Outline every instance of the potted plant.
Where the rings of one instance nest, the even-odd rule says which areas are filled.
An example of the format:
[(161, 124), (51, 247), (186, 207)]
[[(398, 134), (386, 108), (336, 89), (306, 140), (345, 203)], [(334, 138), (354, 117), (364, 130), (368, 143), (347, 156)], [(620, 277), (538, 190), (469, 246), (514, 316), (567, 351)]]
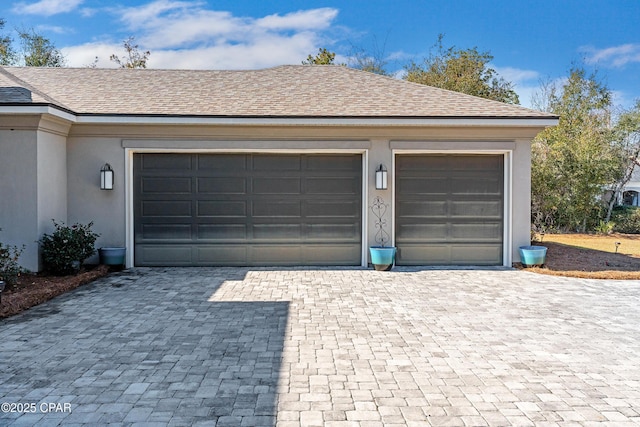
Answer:
[(544, 266), (546, 259), (547, 247), (543, 246), (538, 246), (533, 245), (529, 246), (523, 246), (519, 247), (521, 262), (524, 267)]
[(126, 247), (102, 247), (98, 249), (99, 254), (100, 264), (106, 265), (121, 266), (125, 264), (126, 254)]
[(376, 196), (370, 208), (375, 219), (375, 226), (377, 230), (375, 238), (377, 245), (369, 247), (370, 252), (371, 262), (375, 270), (382, 271), (390, 271), (395, 261), (396, 248), (392, 246), (387, 246), (390, 240), (390, 235), (385, 231), (386, 223), (385, 216), (388, 206), (381, 197)]

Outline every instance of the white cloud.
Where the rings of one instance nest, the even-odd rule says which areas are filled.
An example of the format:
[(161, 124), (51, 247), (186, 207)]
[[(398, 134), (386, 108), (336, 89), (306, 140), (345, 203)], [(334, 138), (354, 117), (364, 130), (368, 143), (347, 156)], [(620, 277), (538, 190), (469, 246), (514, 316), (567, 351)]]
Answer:
[(327, 8), (318, 8), (320, 9), (303, 10), (287, 14), (282, 16), (277, 14), (272, 15), (256, 20), (257, 26), (264, 29), (275, 30), (313, 30), (324, 29), (328, 27), (333, 19), (335, 19), (338, 13), (337, 9)]
[(59, 34), (63, 34), (72, 33), (73, 31), (74, 30), (68, 27), (55, 26), (45, 25), (39, 25), (35, 28), (40, 32), (49, 32)]
[(60, 49), (67, 60), (67, 64), (71, 67), (85, 67), (93, 64), (96, 57), (100, 58), (96, 66), (103, 68), (116, 68), (118, 65), (110, 61), (109, 58), (113, 53), (120, 54), (121, 46), (115, 43), (96, 42), (94, 43), (88, 43), (76, 46), (67, 47)]
[(579, 49), (587, 54), (586, 62), (590, 64), (601, 64), (608, 67), (619, 68), (631, 63), (640, 62), (640, 44), (636, 43), (629, 43), (621, 45), (600, 49), (598, 49), (592, 46), (585, 46)]
[(534, 70), (529, 70), (510, 67), (500, 67), (492, 66), (501, 77), (514, 85), (514, 89), (518, 95), (521, 105), (528, 108), (532, 108), (532, 98), (539, 86), (540, 73)]
[(20, 2), (14, 4), (13, 12), (19, 14), (28, 14), (49, 16), (61, 13), (70, 12), (80, 5), (85, 0), (41, 0), (34, 3)]
[(234, 16), (231, 12), (207, 9), (202, 1), (156, 0), (140, 6), (112, 8), (108, 9), (122, 25), (116, 32), (124, 35), (121, 40), (98, 40), (92, 43), (62, 48), (70, 66), (83, 66), (92, 62), (96, 55), (100, 58), (97, 66), (112, 66), (107, 60), (112, 53), (122, 55), (122, 41), (132, 34), (136, 37), (134, 43), (139, 45), (141, 50), (151, 50), (148, 66), (154, 68), (231, 69), (263, 68), (283, 64), (298, 64), (321, 45), (329, 44), (325, 35), (338, 13), (337, 9), (325, 8), (302, 10), (282, 15), (271, 15), (257, 18)]

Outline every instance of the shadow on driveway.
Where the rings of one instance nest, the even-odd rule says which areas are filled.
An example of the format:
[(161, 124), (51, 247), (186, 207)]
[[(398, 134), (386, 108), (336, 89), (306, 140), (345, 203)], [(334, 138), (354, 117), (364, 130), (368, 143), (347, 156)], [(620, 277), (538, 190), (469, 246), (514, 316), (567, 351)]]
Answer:
[[(87, 424), (156, 422), (160, 425), (191, 425), (201, 422), (206, 425), (269, 425), (275, 424), (277, 389), (289, 308), (287, 302), (250, 302), (210, 301), (218, 288), (228, 280), (243, 280), (246, 269), (141, 269), (110, 276), (0, 323), (0, 360), (4, 361), (0, 376), (0, 402), (16, 403), (14, 412), (0, 412), (0, 425), (26, 425), (38, 423)], [(71, 410), (49, 411), (42, 403), (71, 403)]]

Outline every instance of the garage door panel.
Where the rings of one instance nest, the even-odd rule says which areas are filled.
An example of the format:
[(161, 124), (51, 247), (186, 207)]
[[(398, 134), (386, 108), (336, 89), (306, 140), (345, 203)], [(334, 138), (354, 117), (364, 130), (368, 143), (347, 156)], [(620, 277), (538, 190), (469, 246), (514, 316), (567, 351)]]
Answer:
[(502, 244), (486, 245), (472, 244), (474, 245), (453, 245), (451, 251), (451, 256), (455, 259), (464, 260), (464, 264), (483, 265), (496, 265), (495, 259), (502, 257)]
[(360, 208), (360, 201), (351, 199), (337, 201), (332, 199), (330, 200), (304, 200), (302, 203), (302, 211), (304, 216), (309, 219), (314, 218), (331, 218), (335, 219), (340, 218), (353, 218), (353, 213)]
[(436, 195), (438, 194), (447, 195), (448, 181), (446, 178), (440, 178), (436, 177), (432, 178), (401, 178), (398, 179), (398, 193), (403, 194), (416, 196), (421, 195), (432, 194)]
[(331, 265), (353, 265), (352, 259), (360, 259), (361, 255), (360, 248), (348, 243), (342, 244), (340, 242), (336, 242), (331, 245), (304, 245), (301, 249), (301, 255), (305, 265), (327, 265), (326, 260), (332, 260)]
[(407, 265), (498, 265), (502, 264), (503, 236), (504, 155), (431, 155), (397, 155), (396, 160), (396, 179), (398, 183), (396, 194), (396, 244), (398, 248), (397, 263)]
[(253, 194), (300, 194), (301, 188), (301, 183), (299, 178), (270, 178), (261, 177), (252, 180), (253, 190)]
[(191, 261), (191, 264), (198, 265), (247, 265), (248, 259), (248, 250), (246, 246), (241, 244), (227, 244), (223, 247), (216, 245), (201, 245), (194, 247), (194, 260)]
[(252, 217), (292, 217), (297, 218), (301, 216), (301, 202), (284, 202), (282, 201), (274, 202), (267, 200), (255, 200), (252, 205)]
[(170, 246), (147, 244), (147, 245), (136, 247), (135, 254), (136, 262), (145, 265), (151, 266), (174, 265), (188, 265), (192, 260), (192, 245), (184, 245), (174, 244)]
[(283, 171), (301, 171), (301, 159), (299, 156), (275, 155), (270, 156), (253, 156), (253, 169), (254, 171), (271, 173)]
[(420, 201), (398, 202), (398, 214), (404, 217), (415, 217), (420, 218), (431, 217), (442, 218), (447, 216), (447, 201), (441, 201), (436, 200), (432, 201)]
[(406, 236), (401, 241), (410, 242), (418, 242), (422, 241), (427, 242), (436, 242), (446, 240), (448, 235), (448, 227), (446, 223), (427, 223), (422, 222), (409, 224), (404, 223), (398, 226), (398, 235)]
[(231, 201), (209, 200), (197, 202), (197, 213), (198, 217), (217, 217), (224, 218), (231, 217), (244, 218), (247, 214), (247, 203), (244, 201)]
[(470, 176), (468, 177), (452, 178), (450, 182), (451, 187), (450, 192), (455, 195), (466, 194), (476, 194), (493, 195), (499, 198), (503, 190), (502, 185), (502, 180), (496, 179), (495, 177), (489, 178), (481, 176)]
[(361, 163), (361, 156), (332, 155), (315, 155), (311, 157), (307, 157), (306, 160), (307, 170), (328, 174), (327, 171), (331, 171), (331, 175), (341, 171), (351, 175), (353, 170), (360, 169)]
[(172, 156), (167, 156), (164, 154), (152, 154), (146, 154), (140, 163), (140, 169), (146, 172), (159, 171), (164, 174), (172, 170), (180, 170), (180, 171), (192, 169), (192, 158), (189, 156), (184, 156), (176, 158)]
[[(136, 265), (294, 265), (303, 264), (326, 265), (359, 265), (362, 247), (362, 155), (242, 154), (217, 154), (153, 154), (153, 159), (146, 162), (154, 168), (145, 170), (146, 154), (134, 154), (134, 232)], [(182, 186), (171, 184), (179, 193), (167, 192), (165, 183), (180, 182)], [(146, 180), (157, 180), (147, 193), (142, 183)], [(162, 166), (179, 164), (184, 167), (163, 171)], [(333, 250), (337, 244), (341, 249)]]
[(247, 179), (242, 177), (206, 177), (197, 179), (197, 192), (207, 194), (246, 194), (247, 190)]
[(306, 190), (306, 194), (313, 195), (355, 195), (360, 193), (361, 189), (360, 179), (352, 177), (323, 177), (321, 178), (308, 178), (304, 180)]
[(206, 240), (215, 240), (220, 241), (225, 240), (230, 240), (245, 241), (247, 237), (247, 228), (245, 224), (199, 224), (197, 227), (197, 237), (199, 241)]
[(191, 201), (147, 201), (142, 203), (142, 214), (146, 217), (179, 217), (183, 218), (192, 216), (192, 205)]
[(310, 224), (306, 226), (307, 232), (306, 237), (309, 239), (325, 240), (329, 239), (333, 242), (344, 240), (352, 240), (360, 234), (361, 224)]
[(402, 260), (402, 265), (445, 265), (450, 263), (451, 255), (451, 247), (447, 245), (439, 245), (435, 244), (430, 246), (406, 244), (398, 248), (397, 257)]
[(451, 216), (456, 217), (469, 217), (471, 218), (476, 217), (501, 219), (502, 215), (502, 200), (486, 201), (474, 201), (470, 200), (468, 201), (452, 201), (450, 207)]
[(191, 178), (175, 177), (172, 178), (168, 177), (161, 178), (155, 177), (149, 177), (142, 180), (142, 190), (145, 194), (152, 193), (169, 194), (167, 193), (182, 194), (191, 194), (191, 185), (192, 183)]
[(192, 236), (191, 233), (191, 224), (170, 224), (164, 223), (162, 224), (145, 224), (142, 228), (142, 239), (152, 240), (179, 239), (190, 240)]
[(489, 241), (502, 242), (502, 225), (499, 221), (495, 223), (485, 223), (471, 224), (467, 223), (461, 224), (451, 224), (450, 234), (451, 240), (473, 240), (477, 242), (484, 241)]
[[(196, 159), (199, 171), (211, 171), (215, 173), (217, 172), (228, 171), (240, 172), (248, 170), (247, 169), (248, 156), (243, 156), (222, 154), (218, 154), (214, 156), (197, 156)], [(170, 158), (175, 156), (166, 156)]]
[(302, 227), (298, 224), (255, 224), (252, 228), (253, 238), (257, 240), (281, 240), (300, 239), (302, 234)]

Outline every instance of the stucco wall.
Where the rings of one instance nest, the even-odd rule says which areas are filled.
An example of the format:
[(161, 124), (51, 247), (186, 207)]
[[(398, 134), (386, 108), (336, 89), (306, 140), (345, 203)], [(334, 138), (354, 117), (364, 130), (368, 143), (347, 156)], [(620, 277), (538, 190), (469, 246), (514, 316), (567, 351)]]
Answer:
[[(67, 147), (68, 177), (68, 218), (70, 223), (94, 223), (93, 230), (100, 235), (96, 243), (96, 248), (111, 246), (125, 246), (125, 157), (120, 138), (113, 138), (95, 137), (85, 138), (69, 137)], [(114, 190), (100, 190), (100, 169), (108, 162), (114, 171)], [(87, 261), (97, 263), (97, 255)]]
[[(368, 208), (374, 196), (379, 195), (389, 204), (388, 230), (393, 237), (393, 155), (406, 150), (437, 152), (499, 152), (508, 154), (512, 168), (512, 178), (509, 182), (511, 200), (506, 200), (510, 209), (512, 243), (511, 248), (512, 261), (519, 261), (518, 246), (530, 244), (530, 140), (540, 129), (529, 128), (465, 127), (454, 128), (450, 127), (421, 128), (413, 127), (324, 127), (310, 126), (300, 127), (268, 126), (244, 127), (222, 126), (99, 126), (77, 125), (72, 128), (67, 147), (68, 185), (68, 222), (95, 222), (94, 230), (101, 234), (97, 246), (127, 245), (130, 249), (133, 240), (127, 216), (131, 209), (127, 201), (131, 167), (130, 160), (134, 152), (151, 150), (162, 151), (232, 151), (287, 150), (293, 152), (311, 152), (320, 150), (362, 152), (366, 159), (366, 173), (363, 205), (367, 208), (363, 252), (367, 256), (365, 248), (375, 242), (374, 220)], [(115, 172), (116, 179), (114, 191), (100, 191), (99, 186), (99, 170), (105, 162), (110, 163)], [(381, 163), (389, 170), (389, 189), (375, 190), (374, 172)]]
[(38, 271), (38, 246), (36, 241), (39, 237), (37, 223), (38, 210), (37, 203), (37, 153), (36, 130), (0, 130), (0, 193), (1, 197), (0, 220), (0, 239), (4, 244), (20, 246), (25, 245), (25, 250), (20, 260), (23, 266), (31, 270)]
[(25, 249), (20, 259), (22, 266), (33, 271), (40, 270), (38, 242), (43, 233), (51, 232), (53, 225), (52, 220), (67, 221), (67, 201), (66, 184), (67, 180), (66, 159), (66, 135), (69, 128), (68, 123), (37, 115), (31, 116), (5, 116), (0, 119), (0, 193), (3, 207), (0, 211), (0, 239), (3, 243), (20, 246), (24, 245)]

